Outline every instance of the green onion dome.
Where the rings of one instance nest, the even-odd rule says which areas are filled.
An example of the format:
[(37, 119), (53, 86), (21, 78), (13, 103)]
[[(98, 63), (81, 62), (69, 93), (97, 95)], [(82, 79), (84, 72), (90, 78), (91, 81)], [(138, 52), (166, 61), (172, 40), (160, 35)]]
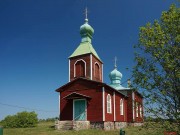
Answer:
[(118, 71), (116, 65), (115, 66), (114, 70), (110, 72), (109, 77), (111, 81), (111, 82), (110, 86), (116, 89), (117, 90), (129, 89), (124, 87), (121, 85), (121, 82), (122, 76), (121, 72)]
[(88, 19), (85, 19), (85, 23), (80, 27), (80, 33), (82, 38), (82, 42), (87, 41), (91, 41), (93, 33), (94, 33), (94, 29), (88, 24)]
[(121, 82), (122, 75), (117, 69), (116, 67), (114, 70), (110, 72), (109, 77), (111, 81), (111, 84), (120, 84)]

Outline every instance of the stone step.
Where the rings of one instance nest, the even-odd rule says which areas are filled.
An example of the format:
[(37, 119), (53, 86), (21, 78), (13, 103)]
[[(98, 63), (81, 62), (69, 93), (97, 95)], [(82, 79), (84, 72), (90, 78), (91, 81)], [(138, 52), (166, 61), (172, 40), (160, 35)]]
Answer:
[(65, 122), (60, 124), (60, 129), (65, 130), (72, 130), (74, 125), (73, 126), (73, 122), (71, 121), (67, 121)]
[(62, 125), (73, 125), (73, 123), (65, 123)]
[(72, 125), (69, 124), (65, 124), (67, 125), (63, 125), (62, 128), (64, 130), (72, 130), (73, 129), (73, 125), (71, 124)]
[(84, 129), (88, 129), (90, 126), (90, 122), (88, 121), (59, 121), (55, 122), (55, 128), (61, 130), (75, 130)]

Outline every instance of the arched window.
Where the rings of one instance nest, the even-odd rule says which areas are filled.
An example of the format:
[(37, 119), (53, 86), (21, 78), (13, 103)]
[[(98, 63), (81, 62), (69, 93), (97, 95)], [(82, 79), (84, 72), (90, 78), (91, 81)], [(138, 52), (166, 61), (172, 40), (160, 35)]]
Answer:
[(122, 99), (120, 99), (120, 115), (124, 115), (124, 100)]
[(139, 108), (140, 110), (140, 117), (142, 117), (142, 105), (138, 106), (141, 108)]
[(82, 60), (80, 60), (76, 62), (75, 65), (75, 77), (85, 77), (85, 62)]
[(138, 102), (136, 102), (136, 117), (138, 117)]
[(107, 113), (112, 113), (111, 102), (111, 97), (109, 93), (107, 96)]
[(96, 61), (95, 65), (94, 72), (95, 79), (98, 79), (99, 81), (100, 77), (100, 68), (98, 63)]

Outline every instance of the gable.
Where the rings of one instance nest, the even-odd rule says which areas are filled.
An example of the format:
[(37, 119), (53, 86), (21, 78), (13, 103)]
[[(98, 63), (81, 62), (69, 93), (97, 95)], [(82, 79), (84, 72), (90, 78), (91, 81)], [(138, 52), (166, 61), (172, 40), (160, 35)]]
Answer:
[(84, 98), (88, 100), (92, 98), (91, 97), (86, 95), (81, 94), (76, 92), (74, 92), (70, 94), (65, 97), (62, 97), (68, 100), (75, 99), (80, 99)]
[(89, 90), (92, 89), (96, 89), (98, 92), (98, 90), (102, 90), (103, 85), (107, 90), (114, 91), (115, 91), (120, 94), (124, 96), (125, 97), (126, 97), (128, 96), (115, 89), (104, 83), (92, 80), (91, 80), (84, 78), (79, 77), (79, 78), (76, 79), (64, 85), (57, 89), (56, 88), (56, 92), (61, 92), (66, 90), (74, 92), (73, 91)]
[(90, 80), (83, 78), (78, 78), (74, 80), (60, 87), (61, 88), (56, 89), (57, 92), (61, 92), (67, 90), (72, 91), (70, 90), (75, 91), (81, 90), (94, 89), (100, 89), (98, 88), (102, 87), (103, 83)]

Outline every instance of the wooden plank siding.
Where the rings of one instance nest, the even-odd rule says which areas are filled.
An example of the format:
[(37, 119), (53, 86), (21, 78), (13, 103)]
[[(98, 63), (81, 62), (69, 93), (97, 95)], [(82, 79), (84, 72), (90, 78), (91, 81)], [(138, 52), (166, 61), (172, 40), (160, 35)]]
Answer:
[(68, 100), (63, 97), (65, 97), (73, 92), (76, 92), (80, 94), (86, 95), (92, 98), (88, 100), (87, 101), (87, 120), (92, 121), (102, 121), (102, 87), (97, 86), (99, 85), (94, 85), (93, 82), (88, 82), (87, 84), (87, 81), (80, 80), (78, 81), (65, 89), (65, 90), (61, 92), (61, 99), (60, 103), (61, 111), (61, 115), (60, 120), (73, 120), (73, 100)]
[[(114, 122), (112, 121), (123, 122), (130, 122), (128, 123), (135, 122), (143, 122), (143, 114), (142, 112), (142, 117), (140, 117), (140, 111), (139, 106), (141, 103), (142, 109), (143, 112), (143, 98), (138, 92), (134, 92), (133, 90), (127, 90), (127, 96), (124, 95), (105, 84), (100, 82), (89, 80), (81, 78), (77, 78), (79, 79), (74, 80), (63, 86), (56, 90), (61, 93), (60, 100), (60, 120), (73, 120), (73, 99), (68, 99), (68, 101), (65, 97), (75, 92), (76, 93), (85, 96), (80, 98), (85, 98), (87, 102), (87, 120), (93, 122), (99, 122), (103, 121), (103, 86), (104, 88), (104, 111), (105, 117), (104, 121), (109, 121)], [(107, 113), (107, 95), (110, 94), (111, 100), (111, 113)], [(124, 111), (123, 115), (121, 115), (120, 110), (120, 100), (124, 98)], [(134, 93), (134, 117), (135, 119), (133, 121), (133, 101), (132, 97), (133, 91)], [(138, 117), (136, 117), (136, 101), (138, 104)], [(115, 104), (114, 106), (114, 102), (115, 100)], [(115, 105), (115, 110), (114, 108)]]

